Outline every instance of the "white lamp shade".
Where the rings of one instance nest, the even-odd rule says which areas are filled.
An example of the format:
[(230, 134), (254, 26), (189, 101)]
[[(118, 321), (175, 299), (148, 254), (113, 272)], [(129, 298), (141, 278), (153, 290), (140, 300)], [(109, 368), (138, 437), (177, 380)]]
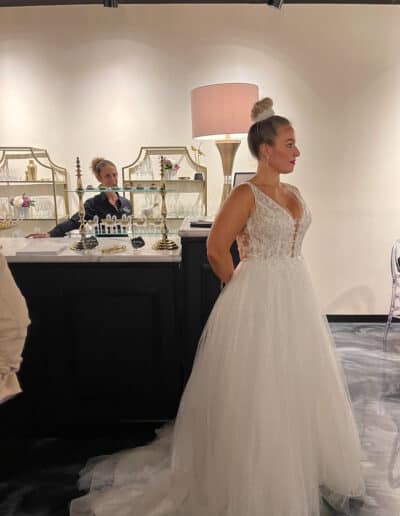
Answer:
[(227, 134), (232, 137), (239, 137), (247, 133), (251, 123), (251, 110), (254, 104), (258, 99), (259, 94), (257, 85), (246, 83), (224, 83), (204, 86), (193, 89), (191, 93), (192, 125), (192, 132), (193, 138), (204, 139), (212, 139), (225, 138)]

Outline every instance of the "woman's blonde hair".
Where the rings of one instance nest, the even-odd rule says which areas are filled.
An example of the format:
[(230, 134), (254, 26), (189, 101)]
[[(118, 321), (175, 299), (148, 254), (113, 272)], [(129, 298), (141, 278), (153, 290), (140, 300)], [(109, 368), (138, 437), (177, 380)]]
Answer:
[(98, 176), (103, 168), (106, 166), (113, 166), (116, 170), (116, 168), (115, 164), (111, 161), (101, 157), (97, 157), (92, 160), (91, 164), (91, 168), (96, 177), (97, 176)]

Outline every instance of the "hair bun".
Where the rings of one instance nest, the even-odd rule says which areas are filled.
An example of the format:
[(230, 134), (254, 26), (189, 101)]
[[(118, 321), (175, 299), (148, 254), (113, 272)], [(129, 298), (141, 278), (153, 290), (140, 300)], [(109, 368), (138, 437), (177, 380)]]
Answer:
[(91, 162), (91, 167), (92, 171), (96, 174), (98, 172), (97, 170), (97, 166), (98, 166), (100, 162), (104, 161), (104, 158), (100, 157), (95, 157)]
[(254, 104), (254, 105), (251, 111), (251, 118), (254, 123), (259, 122), (268, 118), (269, 118), (275, 114), (272, 108), (273, 102), (271, 98), (265, 97)]

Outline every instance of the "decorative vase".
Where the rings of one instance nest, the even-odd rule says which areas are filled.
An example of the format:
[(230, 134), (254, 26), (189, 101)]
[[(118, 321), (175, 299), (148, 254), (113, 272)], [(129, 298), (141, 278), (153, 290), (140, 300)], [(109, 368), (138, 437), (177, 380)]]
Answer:
[(19, 218), (24, 219), (28, 219), (30, 214), (30, 208), (28, 207), (20, 207), (18, 211), (19, 211), (19, 215), (18, 213)]

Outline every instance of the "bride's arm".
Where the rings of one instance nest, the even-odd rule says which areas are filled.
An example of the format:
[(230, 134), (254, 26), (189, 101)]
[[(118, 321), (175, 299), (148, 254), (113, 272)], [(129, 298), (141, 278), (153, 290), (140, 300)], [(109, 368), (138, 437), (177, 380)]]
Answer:
[(213, 224), (207, 243), (207, 254), (209, 262), (213, 271), (223, 283), (228, 283), (232, 276), (234, 271), (234, 267), (230, 249), (236, 237), (245, 225), (248, 218), (254, 208), (254, 198), (251, 189), (246, 185), (241, 185), (233, 190), (222, 206)]

